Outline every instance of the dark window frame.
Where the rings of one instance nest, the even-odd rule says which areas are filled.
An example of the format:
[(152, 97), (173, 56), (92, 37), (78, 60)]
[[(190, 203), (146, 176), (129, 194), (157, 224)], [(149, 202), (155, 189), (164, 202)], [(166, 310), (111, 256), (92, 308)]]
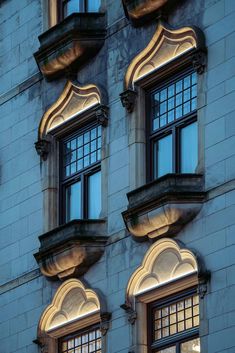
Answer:
[[(93, 174), (100, 171), (101, 173), (101, 159), (80, 170), (72, 175), (68, 177), (64, 177), (63, 172), (64, 161), (63, 150), (63, 146), (65, 142), (71, 140), (72, 138), (91, 130), (93, 128), (101, 126), (96, 121), (92, 121), (79, 128), (77, 128), (75, 132), (69, 132), (59, 138), (59, 223), (63, 224), (67, 222), (66, 217), (66, 187), (70, 186), (80, 180), (81, 180), (81, 219), (89, 220), (88, 215), (88, 178)], [(101, 131), (101, 142), (102, 140), (102, 129)], [(102, 144), (101, 147), (102, 150)]]
[(190, 64), (181, 68), (180, 66), (175, 70), (171, 71), (166, 75), (164, 75), (164, 71), (160, 76), (160, 79), (152, 83), (145, 88), (146, 119), (146, 159), (147, 171), (146, 176), (147, 182), (150, 182), (159, 178), (160, 177), (154, 177), (154, 157), (153, 159), (154, 150), (153, 146), (155, 142), (168, 135), (172, 134), (172, 173), (181, 173), (180, 157), (181, 145), (179, 136), (181, 129), (197, 121), (197, 109), (169, 123), (162, 127), (159, 127), (154, 133), (152, 130), (152, 96), (155, 92), (160, 90), (161, 88), (166, 87), (172, 83), (188, 74), (197, 73)]
[[(82, 335), (88, 333), (94, 330), (100, 330), (100, 326), (98, 323), (78, 330), (67, 335), (61, 337), (57, 340), (58, 350), (59, 353), (63, 353), (62, 344), (65, 340), (67, 340), (75, 338), (79, 335)], [(101, 342), (101, 349), (99, 350), (102, 350), (102, 339)], [(101, 340), (101, 336), (100, 334), (100, 338)], [(88, 342), (89, 344), (89, 341)]]
[(162, 338), (158, 342), (154, 340), (154, 320), (153, 313), (154, 309), (167, 305), (170, 305), (178, 301), (186, 298), (192, 295), (197, 294), (197, 288), (193, 287), (179, 292), (147, 304), (147, 337), (148, 353), (154, 353), (158, 350), (166, 349), (175, 346), (176, 348), (176, 353), (180, 353), (180, 345), (185, 342), (187, 342), (194, 339), (199, 338), (200, 315), (199, 311), (199, 325), (190, 329), (185, 330), (181, 332), (168, 337)]
[[(64, 6), (71, 0), (57, 0), (58, 17), (58, 22), (59, 22), (65, 19), (68, 16), (64, 16)], [(88, 1), (90, 0), (82, 0), (83, 10), (78, 13), (87, 13), (88, 11)], [(77, 0), (78, 4), (80, 0)]]

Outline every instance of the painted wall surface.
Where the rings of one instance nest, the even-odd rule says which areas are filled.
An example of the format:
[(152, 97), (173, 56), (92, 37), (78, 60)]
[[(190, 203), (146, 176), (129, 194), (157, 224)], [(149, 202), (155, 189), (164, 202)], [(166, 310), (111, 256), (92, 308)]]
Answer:
[[(1, 0), (0, 5), (0, 209), (0, 353), (37, 353), (39, 348), (32, 341), (36, 338), (38, 321), (44, 309), (51, 301), (54, 293), (60, 282), (50, 282), (41, 275), (33, 255), (39, 248), (38, 236), (44, 232), (43, 208), (42, 163), (34, 148), (39, 122), (46, 109), (58, 98), (65, 84), (65, 78), (48, 83), (40, 76), (33, 54), (39, 48), (38, 35), (43, 32), (46, 14), (43, 1), (38, 0)], [(175, 237), (187, 247), (200, 253), (212, 275), (208, 291), (204, 299), (203, 327), (201, 331), (203, 346), (208, 353), (235, 353), (235, 121), (235, 0), (189, 0), (183, 2), (170, 15), (169, 24), (175, 27), (196, 25), (204, 31), (208, 53), (207, 71), (200, 77), (199, 89), (200, 101), (198, 113), (200, 125), (199, 147), (201, 164), (208, 196), (201, 211), (194, 220), (185, 226)], [(121, 214), (127, 207), (126, 193), (139, 185), (135, 179), (140, 169), (130, 167), (132, 141), (130, 137), (133, 116), (127, 115), (118, 96), (123, 90), (123, 79), (129, 63), (149, 42), (156, 29), (156, 22), (134, 29), (125, 19), (120, 0), (106, 0), (109, 32), (105, 44), (96, 57), (83, 66), (76, 76), (80, 84), (93, 83), (105, 88), (109, 96), (110, 118), (107, 130), (106, 161), (107, 171), (106, 180), (108, 233), (111, 238), (103, 256), (82, 278), (92, 288), (98, 288), (105, 294), (109, 310), (112, 314), (112, 323), (107, 335), (107, 353), (127, 353), (132, 345), (132, 332), (125, 313), (119, 306), (125, 302), (125, 289), (131, 275), (140, 264), (151, 242), (138, 243), (127, 233)]]

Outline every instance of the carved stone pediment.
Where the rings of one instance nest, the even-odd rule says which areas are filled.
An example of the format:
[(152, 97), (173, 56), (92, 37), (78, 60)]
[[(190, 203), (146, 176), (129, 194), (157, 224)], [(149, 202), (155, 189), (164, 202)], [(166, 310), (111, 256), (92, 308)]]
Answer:
[(95, 56), (102, 46), (103, 46), (106, 34), (106, 24), (105, 13), (74, 13), (66, 18), (61, 22), (48, 30), (39, 36), (40, 46), (39, 50), (34, 55), (40, 70), (47, 80), (51, 80), (63, 75), (70, 73), (78, 69), (80, 65), (89, 59)]
[(205, 197), (203, 189), (203, 179), (201, 175), (189, 174), (168, 174), (127, 194), (129, 202), (128, 209), (122, 213), (127, 229), (136, 237), (139, 238), (143, 237), (156, 238), (163, 235), (166, 236), (174, 235), (180, 231), (184, 225), (194, 218), (200, 210)]
[(84, 274), (102, 255), (104, 251), (104, 247), (107, 241), (105, 221), (101, 220), (74, 220), (42, 235), (39, 238), (41, 245), (39, 251), (34, 255), (39, 265), (42, 274), (52, 279), (64, 279), (72, 276)]

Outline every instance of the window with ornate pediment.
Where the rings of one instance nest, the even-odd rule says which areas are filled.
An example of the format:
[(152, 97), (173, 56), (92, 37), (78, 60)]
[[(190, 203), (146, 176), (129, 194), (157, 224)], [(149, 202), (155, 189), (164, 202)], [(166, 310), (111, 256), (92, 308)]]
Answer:
[(152, 245), (147, 252), (141, 264), (132, 275), (128, 283), (126, 293), (126, 302), (121, 306), (127, 313), (129, 321), (133, 326), (135, 340), (133, 350), (138, 348), (138, 352), (171, 353), (196, 353), (201, 352), (200, 335), (200, 318), (199, 301), (201, 301), (200, 309), (203, 309), (202, 300), (207, 290), (207, 282), (209, 278), (209, 274), (205, 269), (200, 259), (194, 255), (191, 251), (180, 247), (178, 243), (171, 239), (163, 238)]
[(135, 170), (136, 178), (133, 178), (132, 191), (127, 194), (129, 202), (128, 209), (122, 214), (127, 228), (134, 236), (154, 238), (164, 234), (175, 234), (200, 211), (204, 197), (202, 153), (202, 147), (199, 142), (199, 130), (198, 109), (202, 104), (202, 94), (198, 92), (201, 87), (200, 75), (205, 71), (205, 42), (203, 34), (199, 28), (193, 27), (185, 27), (178, 29), (173, 29), (165, 23), (160, 22), (154, 35), (145, 49), (132, 60), (126, 72), (124, 83), (124, 90), (120, 95), (122, 103), (131, 119), (131, 139), (135, 141), (132, 148), (131, 170)]
[(102, 186), (102, 180), (105, 174), (101, 170), (105, 167), (103, 141), (105, 141), (105, 129), (108, 119), (108, 107), (104, 105), (105, 97), (95, 85), (88, 85), (81, 87), (75, 85), (69, 81), (58, 99), (47, 111), (41, 119), (38, 132), (38, 140), (35, 145), (36, 149), (42, 160), (42, 179), (44, 203), (44, 226), (45, 232), (39, 236), (40, 244), (39, 251), (34, 255), (43, 274), (52, 279), (61, 278), (65, 279), (74, 275), (80, 275), (86, 272), (88, 268), (100, 258), (104, 251), (104, 246), (107, 240), (104, 202), (106, 195), (106, 190)]
[(49, 353), (85, 353), (89, 352), (96, 353), (101, 353), (106, 333), (109, 327), (109, 323), (111, 316), (106, 310), (106, 306), (101, 294), (98, 294), (94, 291), (85, 287), (82, 282), (76, 279), (69, 279), (62, 284), (58, 289), (55, 294), (50, 305), (45, 309), (41, 316), (38, 326), (38, 331), (36, 343), (41, 347), (43, 352)]

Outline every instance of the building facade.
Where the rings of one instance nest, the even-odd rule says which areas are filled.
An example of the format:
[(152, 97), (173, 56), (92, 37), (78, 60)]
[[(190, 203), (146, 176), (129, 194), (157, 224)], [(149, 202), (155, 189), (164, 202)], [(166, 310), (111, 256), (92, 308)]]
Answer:
[(0, 35), (1, 41), (0, 64), (0, 260), (0, 353), (198, 353), (235, 353), (235, 345), (235, 204), (235, 2), (231, 0), (135, 0), (60, 0), (0, 0)]

